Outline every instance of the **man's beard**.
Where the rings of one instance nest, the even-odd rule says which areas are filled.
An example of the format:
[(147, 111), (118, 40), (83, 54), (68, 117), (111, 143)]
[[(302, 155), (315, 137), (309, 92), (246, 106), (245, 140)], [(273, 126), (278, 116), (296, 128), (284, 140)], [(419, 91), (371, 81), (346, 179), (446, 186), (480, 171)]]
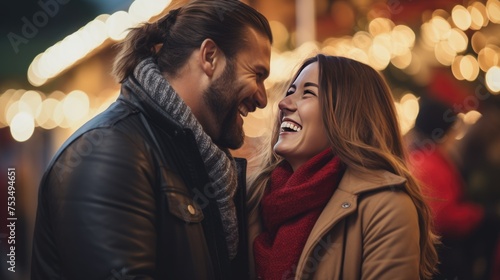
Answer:
[(217, 138), (213, 138), (214, 143), (219, 146), (225, 148), (236, 149), (242, 146), (245, 134), (242, 127), (237, 124), (236, 120), (239, 113), (238, 107), (239, 103), (238, 98), (239, 93), (235, 87), (235, 75), (234, 66), (230, 61), (225, 67), (224, 71), (219, 78), (214, 81), (204, 93), (204, 100), (213, 114), (216, 123), (219, 127), (219, 134)]

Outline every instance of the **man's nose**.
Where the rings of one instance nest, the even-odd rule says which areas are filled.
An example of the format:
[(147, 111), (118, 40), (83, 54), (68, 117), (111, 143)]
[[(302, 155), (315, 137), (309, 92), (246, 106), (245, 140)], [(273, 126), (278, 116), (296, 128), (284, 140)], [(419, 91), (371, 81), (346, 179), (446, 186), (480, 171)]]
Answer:
[(256, 107), (261, 108), (261, 109), (266, 107), (267, 105), (267, 93), (264, 84), (262, 83), (259, 88), (258, 92), (255, 95), (255, 103)]

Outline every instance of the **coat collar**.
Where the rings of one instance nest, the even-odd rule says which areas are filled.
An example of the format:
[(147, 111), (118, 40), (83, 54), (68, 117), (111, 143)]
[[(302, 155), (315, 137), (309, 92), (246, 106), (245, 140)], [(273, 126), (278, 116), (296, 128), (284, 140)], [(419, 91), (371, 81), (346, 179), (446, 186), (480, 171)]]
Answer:
[(309, 257), (312, 253), (316, 245), (321, 239), (331, 228), (357, 209), (358, 197), (361, 194), (403, 184), (407, 179), (384, 170), (378, 170), (367, 173), (360, 173), (348, 168), (347, 168), (341, 180), (337, 189), (334, 193), (317, 220), (307, 240), (298, 263), (296, 280), (300, 278)]
[(342, 190), (348, 193), (356, 195), (363, 193), (396, 185), (400, 185), (407, 181), (402, 177), (392, 173), (385, 170), (376, 170), (369, 173), (360, 173), (348, 168), (339, 184), (338, 189)]

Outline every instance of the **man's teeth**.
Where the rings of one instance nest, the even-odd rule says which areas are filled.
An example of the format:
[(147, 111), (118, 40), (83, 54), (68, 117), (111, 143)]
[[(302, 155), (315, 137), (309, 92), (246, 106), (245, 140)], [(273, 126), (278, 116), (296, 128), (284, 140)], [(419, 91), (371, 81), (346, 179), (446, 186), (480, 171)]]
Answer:
[(285, 122), (282, 122), (281, 127), (283, 129), (287, 128), (292, 130), (296, 132), (302, 131), (301, 130), (302, 128), (298, 126), (293, 123), (287, 121), (283, 121)]
[(239, 106), (239, 111), (242, 116), (246, 117), (248, 114), (248, 110), (245, 106), (241, 105), (243, 106)]

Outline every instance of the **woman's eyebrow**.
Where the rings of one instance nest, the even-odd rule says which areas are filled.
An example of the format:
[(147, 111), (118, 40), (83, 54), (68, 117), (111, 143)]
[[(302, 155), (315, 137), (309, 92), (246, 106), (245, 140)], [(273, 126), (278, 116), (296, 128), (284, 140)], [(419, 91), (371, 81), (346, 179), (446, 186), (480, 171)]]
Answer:
[(314, 86), (318, 88), (320, 87), (315, 83), (310, 82), (306, 82), (304, 85), (305, 86), (303, 87)]

